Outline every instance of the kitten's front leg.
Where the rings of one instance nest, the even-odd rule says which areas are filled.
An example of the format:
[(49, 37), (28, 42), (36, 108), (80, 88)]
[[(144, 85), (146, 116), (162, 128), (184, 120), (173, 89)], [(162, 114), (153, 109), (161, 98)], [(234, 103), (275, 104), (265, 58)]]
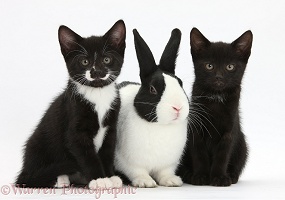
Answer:
[(188, 183), (195, 185), (209, 185), (209, 183), (210, 159), (208, 153), (207, 148), (203, 139), (200, 135), (196, 134), (194, 136), (195, 140), (194, 141), (190, 146), (190, 151), (193, 169), (193, 173), (189, 178), (187, 182)]
[(88, 182), (89, 182), (94, 179), (102, 178), (106, 177), (105, 173), (103, 169), (103, 166), (99, 157), (95, 151), (95, 148), (92, 140), (87, 140), (87, 133), (80, 132), (82, 133), (76, 133), (76, 137), (70, 137), (68, 142), (68, 146), (69, 150), (76, 160), (83, 174)]
[(107, 130), (103, 145), (102, 146), (98, 153), (102, 161), (103, 167), (107, 178), (108, 177), (109, 177), (112, 183), (112, 187), (117, 188), (118, 188), (122, 187), (123, 183), (120, 177), (114, 175), (114, 153), (115, 149), (116, 135), (115, 126), (110, 126)]
[(227, 169), (231, 153), (232, 140), (231, 133), (227, 133), (222, 136), (222, 137), (220, 141), (217, 146), (216, 150), (214, 154), (213, 159), (210, 176), (211, 178), (211, 182), (210, 184), (214, 186), (230, 186), (232, 183), (230, 176), (227, 173)]

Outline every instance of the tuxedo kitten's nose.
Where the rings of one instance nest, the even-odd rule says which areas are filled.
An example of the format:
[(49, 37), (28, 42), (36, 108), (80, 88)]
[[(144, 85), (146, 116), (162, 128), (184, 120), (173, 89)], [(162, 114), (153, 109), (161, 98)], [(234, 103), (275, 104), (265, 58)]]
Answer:
[(95, 70), (92, 68), (90, 72), (91, 76), (91, 78), (101, 78), (106, 76), (106, 73), (101, 70)]

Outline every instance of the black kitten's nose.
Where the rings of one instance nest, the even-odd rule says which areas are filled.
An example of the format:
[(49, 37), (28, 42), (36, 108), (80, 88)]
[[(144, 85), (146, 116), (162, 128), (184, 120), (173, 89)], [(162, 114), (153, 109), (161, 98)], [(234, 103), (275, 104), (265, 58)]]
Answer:
[(96, 70), (92, 69), (90, 72), (91, 76), (91, 78), (95, 79), (96, 78), (102, 78), (106, 76), (106, 73), (104, 71), (100, 70)]
[(222, 80), (223, 79), (223, 75), (219, 73), (217, 73), (215, 77), (217, 81), (218, 80)]

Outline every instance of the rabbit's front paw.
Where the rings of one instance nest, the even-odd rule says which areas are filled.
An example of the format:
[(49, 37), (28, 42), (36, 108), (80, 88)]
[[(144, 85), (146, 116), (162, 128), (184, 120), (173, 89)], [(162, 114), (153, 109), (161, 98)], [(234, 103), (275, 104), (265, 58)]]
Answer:
[(143, 176), (139, 177), (135, 179), (132, 181), (132, 185), (136, 187), (147, 188), (152, 188), (157, 186), (156, 182), (150, 177), (148, 176)]
[(172, 175), (174, 176), (170, 176), (162, 177), (159, 182), (159, 185), (169, 187), (177, 187), (182, 186), (183, 183), (180, 177), (178, 176)]

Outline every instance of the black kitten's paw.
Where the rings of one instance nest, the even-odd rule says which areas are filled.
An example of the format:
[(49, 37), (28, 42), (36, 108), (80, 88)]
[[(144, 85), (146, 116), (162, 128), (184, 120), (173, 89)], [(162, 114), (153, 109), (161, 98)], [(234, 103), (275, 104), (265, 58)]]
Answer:
[(230, 186), (232, 184), (232, 180), (229, 176), (225, 175), (222, 175), (218, 176), (213, 176), (215, 177), (211, 178), (211, 183), (209, 183), (213, 186)]
[(182, 180), (184, 183), (191, 184), (191, 181), (192, 173), (186, 172), (188, 173), (186, 173), (182, 176)]
[(231, 173), (230, 175), (232, 183), (232, 184), (236, 184), (237, 183), (239, 179), (239, 175), (234, 173)]
[(194, 185), (209, 185), (209, 176), (205, 174), (195, 174), (191, 177), (191, 181), (190, 183)]

